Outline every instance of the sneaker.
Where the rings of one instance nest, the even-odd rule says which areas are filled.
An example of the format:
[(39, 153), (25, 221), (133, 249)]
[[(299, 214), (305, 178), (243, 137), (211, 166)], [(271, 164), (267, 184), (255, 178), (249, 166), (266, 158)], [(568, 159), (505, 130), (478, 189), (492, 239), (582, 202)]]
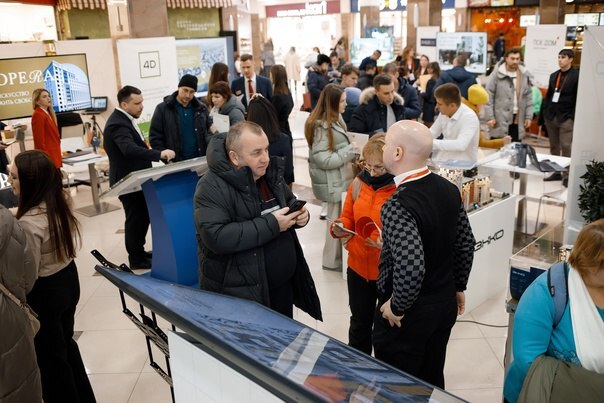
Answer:
[(322, 209), (319, 217), (321, 221), (322, 220), (326, 220), (327, 217), (328, 205), (326, 202), (323, 202), (322, 205)]
[(558, 181), (562, 180), (562, 174), (559, 172), (554, 172), (549, 176), (544, 178), (543, 181)]

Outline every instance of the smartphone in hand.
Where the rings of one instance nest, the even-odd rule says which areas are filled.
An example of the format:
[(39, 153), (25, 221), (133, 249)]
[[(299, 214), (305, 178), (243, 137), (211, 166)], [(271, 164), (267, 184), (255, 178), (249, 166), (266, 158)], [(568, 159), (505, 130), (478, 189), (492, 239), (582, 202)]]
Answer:
[(289, 204), (289, 209), (286, 214), (287, 215), (295, 212), (300, 210), (306, 203), (306, 201), (298, 199), (293, 199)]

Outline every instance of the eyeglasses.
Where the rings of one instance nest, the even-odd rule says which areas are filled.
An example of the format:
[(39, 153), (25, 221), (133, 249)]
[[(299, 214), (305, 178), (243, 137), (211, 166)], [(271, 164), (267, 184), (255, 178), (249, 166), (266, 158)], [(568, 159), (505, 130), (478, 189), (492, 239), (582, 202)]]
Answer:
[(363, 169), (364, 169), (371, 174), (375, 173), (376, 174), (381, 174), (385, 172), (385, 167), (382, 165), (371, 165), (367, 163), (363, 161), (360, 163)]

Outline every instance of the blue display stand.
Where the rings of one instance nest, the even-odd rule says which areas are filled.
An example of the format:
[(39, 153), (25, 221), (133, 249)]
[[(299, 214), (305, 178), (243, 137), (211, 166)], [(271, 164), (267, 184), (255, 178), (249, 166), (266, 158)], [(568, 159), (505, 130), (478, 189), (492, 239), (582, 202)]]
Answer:
[(198, 276), (197, 244), (193, 216), (193, 199), (196, 186), (200, 176), (207, 171), (207, 165), (205, 157), (202, 157), (133, 172), (128, 175), (115, 184), (107, 191), (100, 195), (101, 199), (119, 196), (143, 190), (151, 223), (153, 250), (152, 268), (149, 275), (154, 278), (188, 286), (198, 286)]
[(195, 172), (186, 171), (174, 173), (156, 180), (147, 180), (142, 186), (149, 213), (152, 231), (153, 255), (151, 277), (180, 284), (195, 286), (198, 282), (198, 270), (197, 247), (193, 217), (193, 197), (199, 177)]

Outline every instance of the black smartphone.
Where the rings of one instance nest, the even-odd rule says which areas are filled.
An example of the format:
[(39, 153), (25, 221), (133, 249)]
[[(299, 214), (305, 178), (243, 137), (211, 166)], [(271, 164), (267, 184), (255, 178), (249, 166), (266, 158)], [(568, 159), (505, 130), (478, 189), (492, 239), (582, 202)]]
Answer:
[(286, 214), (286, 215), (300, 210), (306, 203), (306, 201), (298, 199), (293, 199), (289, 204), (289, 209)]

